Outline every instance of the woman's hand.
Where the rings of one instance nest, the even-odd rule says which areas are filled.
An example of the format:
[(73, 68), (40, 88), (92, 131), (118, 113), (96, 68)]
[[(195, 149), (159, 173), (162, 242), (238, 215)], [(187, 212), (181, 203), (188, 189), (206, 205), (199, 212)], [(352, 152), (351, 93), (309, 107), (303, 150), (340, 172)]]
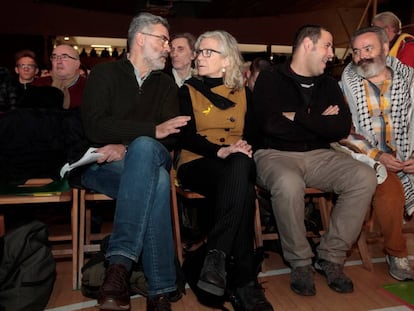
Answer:
[(230, 145), (230, 146), (220, 148), (217, 153), (217, 157), (224, 159), (230, 155), (230, 154), (240, 152), (246, 155), (251, 158), (252, 156), (252, 147), (244, 140), (240, 140), (235, 143)]
[(99, 153), (103, 154), (103, 156), (97, 160), (97, 163), (109, 162), (122, 160), (125, 156), (126, 151), (126, 147), (124, 145), (120, 144), (109, 144), (105, 146), (97, 149), (96, 152)]

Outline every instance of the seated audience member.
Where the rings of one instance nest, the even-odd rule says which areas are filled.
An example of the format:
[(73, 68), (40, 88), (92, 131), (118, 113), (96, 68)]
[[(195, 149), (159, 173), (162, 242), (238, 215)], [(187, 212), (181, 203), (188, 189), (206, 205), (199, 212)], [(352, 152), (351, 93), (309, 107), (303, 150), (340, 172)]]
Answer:
[(86, 65), (81, 64), (79, 68), (79, 72), (80, 76), (87, 78), (90, 72), (90, 69), (85, 66)]
[(116, 199), (116, 207), (113, 230), (109, 242), (107, 253), (108, 265), (98, 299), (98, 308), (105, 310), (126, 310), (130, 309), (129, 280), (132, 267), (142, 256), (143, 268), (148, 284), (147, 311), (171, 310), (168, 294), (176, 290), (176, 273), (174, 261), (174, 247), (170, 209), (170, 178), (169, 173), (172, 160), (168, 149), (176, 140), (175, 136), (190, 118), (185, 116), (179, 116), (177, 88), (172, 79), (162, 72), (169, 52), (169, 24), (164, 18), (147, 13), (143, 13), (133, 17), (128, 32), (129, 56), (113, 62), (106, 62), (95, 66), (88, 77), (81, 110), (84, 129), (87, 137), (92, 144), (101, 147), (96, 151), (103, 154), (96, 164), (90, 165), (82, 175), (82, 184), (86, 187), (105, 194)]
[(92, 48), (90, 52), (90, 55), (89, 56), (93, 58), (98, 57), (98, 56), (97, 52), (95, 48)]
[(123, 48), (120, 55), (118, 57), (119, 59), (122, 58), (126, 57), (127, 55), (126, 49), (124, 48)]
[(256, 57), (251, 63), (248, 71), (247, 72), (247, 85), (251, 91), (253, 91), (255, 83), (260, 72), (263, 70), (270, 68), (272, 65), (271, 61), (265, 58), (261, 57)]
[(189, 33), (178, 33), (180, 34), (175, 34), (171, 40), (171, 47), (170, 56), (172, 68), (171, 67), (172, 74), (178, 87), (181, 87), (187, 79), (191, 78), (192, 71), (193, 67), (193, 62), (196, 57), (194, 43), (195, 45), (195, 39), (193, 35)]
[(338, 195), (330, 220), (329, 228), (321, 238), (316, 254), (315, 269), (326, 277), (329, 287), (338, 293), (348, 293), (353, 291), (353, 281), (343, 273), (344, 263), (347, 257), (347, 253), (358, 238), (376, 186), (376, 175), (373, 169), (341, 152), (330, 149), (330, 143), (340, 140), (348, 135), (351, 127), (351, 114), (336, 80), (324, 73), (327, 63), (333, 56), (333, 36), (325, 28), (315, 25), (306, 25), (299, 29), (294, 39), (291, 60), (272, 68), (261, 72), (254, 87), (253, 97), (255, 113), (263, 141), (263, 146), (253, 154), (257, 168), (257, 181), (259, 185), (270, 191), (272, 206), (280, 237), (284, 257), (291, 267), (290, 288), (299, 295), (311, 296), (316, 294), (312, 264), (313, 252), (306, 237), (306, 229), (304, 223), (304, 192), (306, 187), (314, 187), (326, 192), (333, 192)]
[(88, 57), (88, 55), (85, 49), (86, 48), (82, 48), (82, 50), (80, 54), (79, 55), (81, 59), (84, 58)]
[(35, 79), (39, 71), (36, 59), (36, 56), (34, 52), (30, 50), (23, 50), (15, 53), (15, 72), (17, 75), (15, 83), (17, 90), (19, 100), (23, 96), (24, 92), (29, 88)]
[[(237, 42), (230, 34), (224, 31), (213, 31), (202, 34), (195, 43), (197, 53), (196, 64), (198, 76), (188, 79), (179, 91), (181, 114), (192, 116), (188, 125), (182, 129), (182, 148), (179, 159), (177, 176), (184, 187), (206, 195), (212, 202), (213, 225), (207, 237), (207, 252), (197, 285), (201, 290), (217, 296), (223, 296), (227, 289), (234, 294), (239, 304), (238, 310), (273, 310), (257, 280), (254, 261), (254, 255), (255, 167), (252, 157), (252, 147), (247, 139), (250, 133), (249, 112), (251, 101), (251, 95), (245, 87), (241, 70), (243, 63)], [(234, 261), (234, 268), (227, 272), (226, 265), (232, 257)]]
[(101, 52), (100, 58), (101, 57), (109, 57), (111, 56), (109, 50), (108, 52), (107, 48), (104, 48)]
[(110, 55), (114, 58), (118, 58), (119, 57), (119, 53), (116, 47), (115, 47), (113, 51), (112, 50), (112, 55)]
[(403, 63), (409, 66), (414, 67), (414, 36), (406, 33), (402, 33), (402, 24), (399, 18), (393, 13), (388, 11), (377, 14), (372, 21), (372, 26), (377, 26), (384, 29), (389, 40), (389, 55), (397, 58)]
[(78, 52), (70, 45), (63, 44), (55, 47), (50, 58), (52, 64), (51, 75), (46, 77), (37, 78), (33, 83), (34, 86), (52, 86), (58, 88), (63, 92), (64, 96), (63, 109), (71, 109), (80, 107), (82, 99), (82, 95), (86, 84), (86, 78), (79, 75), (80, 62)]
[(387, 169), (387, 178), (382, 184), (378, 185), (372, 202), (373, 212), (380, 226), (384, 239), (384, 247), (390, 275), (400, 281), (414, 279), (414, 274), (409, 264), (407, 244), (402, 232), (404, 209), (407, 216), (412, 216), (414, 212), (414, 161), (413, 157), (414, 147), (414, 132), (412, 126), (412, 114), (406, 112), (411, 110), (414, 104), (414, 69), (403, 64), (392, 56), (387, 56), (389, 47), (387, 33), (380, 27), (370, 27), (356, 31), (351, 39), (351, 45), (353, 52), (353, 62), (347, 65), (342, 75), (342, 84), (346, 98), (351, 110), (355, 134), (348, 137), (346, 143), (384, 165)]
[(50, 73), (50, 69), (47, 65), (41, 64), (40, 63), (39, 68), (38, 77), (46, 77), (51, 75)]
[(15, 108), (17, 103), (17, 91), (16, 86), (13, 82), (12, 77), (8, 69), (4, 67), (0, 67), (0, 114)]

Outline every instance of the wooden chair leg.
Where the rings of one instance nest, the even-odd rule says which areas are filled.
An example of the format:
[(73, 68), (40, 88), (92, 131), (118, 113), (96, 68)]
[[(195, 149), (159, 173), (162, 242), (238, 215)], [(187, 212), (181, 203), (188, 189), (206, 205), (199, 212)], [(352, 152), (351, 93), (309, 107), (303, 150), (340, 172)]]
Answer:
[[(179, 209), (178, 206), (177, 195), (175, 185), (175, 181), (173, 177), (171, 177), (171, 213), (173, 228), (173, 235), (175, 243), (176, 252), (177, 258), (181, 266), (183, 263), (183, 247), (181, 238), (180, 225)], [(172, 173), (171, 176), (173, 176)]]
[(84, 263), (85, 243), (85, 213), (86, 208), (85, 203), (85, 196), (86, 192), (83, 188), (80, 192), (79, 213), (79, 237), (78, 258), (78, 285), (80, 288), (82, 276), (81, 268), (82, 268)]
[(263, 241), (262, 230), (260, 214), (259, 202), (257, 198), (256, 197), (255, 204), (255, 222), (254, 220), (255, 226), (254, 228), (255, 232), (255, 240), (256, 248), (263, 247)]
[(330, 218), (332, 210), (332, 202), (323, 196), (321, 196), (318, 200), (319, 208), (323, 230), (325, 231), (328, 229), (329, 225)]
[(91, 219), (92, 217), (91, 213), (91, 209), (86, 207), (86, 202), (85, 204), (85, 244), (89, 245), (91, 242)]
[(71, 216), (72, 243), (72, 289), (78, 289), (79, 284), (78, 275), (78, 249), (79, 251), (78, 245), (79, 241), (78, 237), (79, 227), (78, 213), (79, 209), (79, 193), (78, 189), (73, 189), (72, 192), (73, 197), (72, 201)]
[(358, 249), (363, 263), (363, 267), (369, 271), (373, 271), (373, 265), (371, 260), (371, 256), (369, 252), (366, 239), (366, 235), (365, 228), (363, 228), (357, 242)]

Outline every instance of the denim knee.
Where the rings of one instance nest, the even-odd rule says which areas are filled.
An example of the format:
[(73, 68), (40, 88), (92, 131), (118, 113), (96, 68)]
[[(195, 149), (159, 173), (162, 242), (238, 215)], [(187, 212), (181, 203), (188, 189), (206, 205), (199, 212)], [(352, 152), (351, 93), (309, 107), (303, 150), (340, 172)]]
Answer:
[(128, 145), (128, 152), (146, 151), (148, 152), (152, 150), (159, 150), (157, 149), (163, 147), (163, 145), (155, 139), (145, 136), (141, 136), (136, 138)]
[(138, 161), (155, 161), (155, 163), (165, 166), (169, 170), (171, 163), (171, 157), (169, 152), (165, 146), (161, 143), (155, 139), (150, 137), (145, 136), (141, 136), (133, 140), (129, 145), (127, 153), (127, 158), (133, 157), (135, 162), (135, 159), (139, 159)]

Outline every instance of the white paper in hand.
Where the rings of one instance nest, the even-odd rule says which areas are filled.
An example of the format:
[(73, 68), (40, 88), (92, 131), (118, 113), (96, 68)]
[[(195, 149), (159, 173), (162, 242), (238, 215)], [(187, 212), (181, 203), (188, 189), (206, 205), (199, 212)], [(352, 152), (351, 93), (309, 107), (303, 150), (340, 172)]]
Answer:
[(63, 178), (67, 172), (68, 172), (78, 167), (95, 162), (101, 157), (104, 155), (96, 152), (97, 148), (91, 147), (90, 147), (81, 158), (77, 161), (71, 164), (67, 163), (61, 168), (60, 173), (60, 177)]

